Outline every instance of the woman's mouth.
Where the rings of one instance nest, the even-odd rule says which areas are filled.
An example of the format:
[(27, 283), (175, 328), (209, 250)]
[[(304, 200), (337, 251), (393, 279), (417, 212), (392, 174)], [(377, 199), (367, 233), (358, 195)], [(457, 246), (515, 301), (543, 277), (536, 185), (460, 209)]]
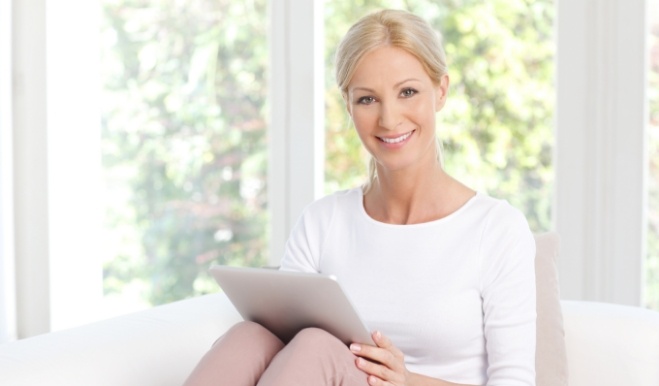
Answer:
[(414, 130), (400, 136), (392, 138), (378, 137), (377, 138), (381, 141), (388, 144), (396, 144), (404, 141), (410, 137), (414, 132)]

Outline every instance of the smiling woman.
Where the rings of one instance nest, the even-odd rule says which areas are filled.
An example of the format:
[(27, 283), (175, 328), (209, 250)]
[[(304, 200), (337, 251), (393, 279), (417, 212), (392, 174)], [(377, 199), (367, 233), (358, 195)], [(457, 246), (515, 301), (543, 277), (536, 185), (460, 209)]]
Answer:
[(289, 236), (281, 266), (281, 270), (327, 274), (335, 276), (372, 332), (372, 343), (352, 342), (349, 348), (329, 333), (317, 328), (300, 329), (291, 340), (279, 340), (271, 331), (250, 321), (238, 323), (218, 340), (198, 364), (185, 385), (215, 385), (219, 379), (234, 384), (287, 385), (481, 385), (485, 384), (534, 385), (536, 321), (534, 259), (535, 245), (525, 217), (506, 202), (472, 190), (446, 173), (437, 157), (435, 116), (441, 113), (447, 96), (448, 76), (421, 53), (432, 50), (431, 58), (441, 57), (440, 39), (420, 16), (400, 10), (383, 10), (363, 16), (349, 29), (337, 51), (337, 79), (348, 112), (364, 148), (372, 155), (377, 173), (367, 187), (359, 186), (322, 197), (306, 207)]

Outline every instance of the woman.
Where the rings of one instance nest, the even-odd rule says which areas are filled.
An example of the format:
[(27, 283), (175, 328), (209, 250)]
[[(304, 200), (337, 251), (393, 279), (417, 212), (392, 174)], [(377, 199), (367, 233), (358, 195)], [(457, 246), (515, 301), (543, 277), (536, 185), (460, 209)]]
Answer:
[(535, 385), (535, 314), (534, 241), (524, 216), (505, 202), (477, 193), (444, 172), (435, 131), (435, 116), (445, 105), (449, 85), (444, 52), (438, 35), (421, 18), (403, 11), (384, 10), (364, 17), (351, 27), (338, 49), (336, 59), (336, 78), (348, 111), (363, 144), (372, 157), (367, 185), (328, 196), (308, 206), (290, 236), (281, 269), (332, 274), (338, 277), (373, 333), (374, 345), (345, 345), (319, 329), (305, 329), (286, 345), (257, 324), (246, 322), (236, 325), (215, 344), (189, 378), (188, 385), (216, 384), (237, 385), (406, 385)]

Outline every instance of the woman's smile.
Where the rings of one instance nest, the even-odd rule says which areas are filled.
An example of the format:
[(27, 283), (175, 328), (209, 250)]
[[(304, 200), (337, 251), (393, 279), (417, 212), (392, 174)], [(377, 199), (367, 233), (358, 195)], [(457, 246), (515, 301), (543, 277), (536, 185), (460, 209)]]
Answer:
[(377, 136), (378, 139), (386, 145), (394, 145), (392, 146), (387, 146), (390, 147), (401, 147), (412, 135), (416, 130), (411, 131), (403, 134), (399, 136), (386, 136), (388, 137), (381, 136)]

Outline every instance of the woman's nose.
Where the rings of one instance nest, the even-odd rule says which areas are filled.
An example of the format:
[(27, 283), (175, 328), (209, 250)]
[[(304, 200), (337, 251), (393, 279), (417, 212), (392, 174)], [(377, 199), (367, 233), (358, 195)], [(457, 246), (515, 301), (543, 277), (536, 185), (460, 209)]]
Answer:
[(393, 103), (387, 103), (381, 102), (380, 107), (379, 125), (384, 128), (388, 130), (394, 130), (400, 123), (401, 120), (399, 108)]

